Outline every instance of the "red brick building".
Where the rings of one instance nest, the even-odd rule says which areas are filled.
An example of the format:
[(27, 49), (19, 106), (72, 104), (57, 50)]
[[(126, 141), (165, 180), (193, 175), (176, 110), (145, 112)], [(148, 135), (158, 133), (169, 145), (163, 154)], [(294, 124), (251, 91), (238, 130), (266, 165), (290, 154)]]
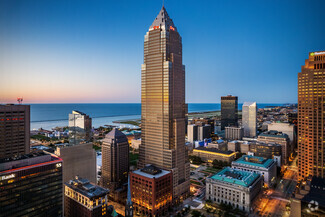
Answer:
[(134, 207), (134, 212), (143, 216), (155, 217), (158, 216), (166, 216), (167, 213), (172, 204), (172, 195), (173, 189), (172, 178), (172, 174), (170, 171), (162, 170), (152, 165), (148, 165), (141, 169), (132, 172), (130, 176), (131, 188), (132, 196), (132, 200)]

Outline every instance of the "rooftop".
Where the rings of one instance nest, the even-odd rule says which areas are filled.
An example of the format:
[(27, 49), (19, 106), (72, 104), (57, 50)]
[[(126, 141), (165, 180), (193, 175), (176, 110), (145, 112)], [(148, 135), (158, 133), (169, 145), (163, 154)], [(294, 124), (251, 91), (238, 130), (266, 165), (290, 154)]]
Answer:
[(252, 185), (252, 184), (260, 175), (256, 173), (244, 171), (238, 169), (234, 169), (229, 167), (227, 167), (225, 168), (216, 174), (210, 177), (211, 179), (216, 180), (217, 180), (231, 184), (236, 184), (241, 186), (248, 187)]
[(273, 159), (268, 159), (263, 157), (251, 156), (247, 155), (243, 155), (242, 157), (235, 161), (237, 163), (249, 165), (258, 167), (267, 168), (271, 166), (274, 161)]
[(89, 182), (89, 180), (76, 176), (74, 180), (70, 180), (70, 181), (65, 183), (65, 185), (83, 195), (86, 197), (91, 199), (95, 197), (99, 197), (104, 196), (107, 194), (108, 194), (109, 190), (106, 189)]
[(168, 29), (172, 29), (176, 30), (176, 28), (172, 20), (169, 16), (164, 6), (163, 6), (157, 16), (154, 21), (150, 27), (151, 28), (149, 29), (154, 28), (157, 26), (161, 28), (163, 27), (167, 30)]
[(256, 102), (245, 102), (244, 101), (243, 106), (256, 106)]
[(144, 168), (134, 171), (133, 172), (133, 173), (149, 178), (159, 178), (170, 173), (170, 171), (168, 171), (160, 169), (153, 165), (149, 164), (144, 167)]
[(27, 167), (28, 166), (32, 167), (37, 165), (58, 162), (62, 162), (62, 159), (61, 159), (57, 157), (43, 152), (44, 151), (41, 151), (37, 152), (33, 152), (29, 154), (22, 155), (14, 157), (0, 159), (0, 172), (6, 172), (14, 170), (18, 170), (18, 169)]
[(269, 130), (271, 131), (267, 131), (260, 134), (259, 136), (272, 137), (284, 138), (288, 138), (288, 135), (278, 131), (274, 130)]
[(227, 151), (223, 151), (216, 148), (209, 148), (203, 147), (199, 147), (195, 149), (194, 148), (194, 152), (195, 150), (202, 151), (211, 152), (221, 154), (230, 155), (234, 154), (234, 152), (229, 150)]

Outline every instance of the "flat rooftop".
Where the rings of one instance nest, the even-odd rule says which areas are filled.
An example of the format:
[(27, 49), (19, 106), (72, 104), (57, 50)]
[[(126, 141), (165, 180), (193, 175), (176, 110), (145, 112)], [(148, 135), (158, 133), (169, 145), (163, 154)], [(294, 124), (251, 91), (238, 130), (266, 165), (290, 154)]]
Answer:
[(255, 156), (243, 155), (242, 157), (235, 161), (235, 163), (243, 164), (248, 165), (264, 168), (268, 168), (272, 165), (274, 161), (273, 159), (269, 159), (262, 157)]
[(0, 172), (8, 172), (8, 170), (14, 170), (29, 166), (31, 166), (48, 163), (52, 163), (55, 161), (61, 161), (62, 163), (62, 159), (59, 158), (43, 152), (44, 151), (41, 151), (37, 152), (33, 152), (29, 154), (21, 155), (16, 157), (4, 158), (0, 159)]
[(284, 138), (288, 138), (288, 135), (278, 131), (274, 130), (269, 130), (271, 131), (267, 131), (260, 134), (259, 136), (269, 137)]
[(135, 174), (136, 174), (149, 178), (159, 178), (168, 174), (172, 172), (158, 168), (153, 165), (149, 164), (150, 165), (147, 165), (143, 168), (132, 172)]
[(212, 152), (217, 154), (230, 155), (236, 154), (232, 151), (223, 151), (216, 148), (209, 148), (203, 147), (199, 147), (193, 150), (194, 151), (199, 151)]
[(227, 167), (225, 168), (216, 174), (210, 177), (211, 179), (216, 180), (217, 180), (231, 184), (236, 184), (241, 186), (248, 187), (252, 185), (252, 184), (260, 175), (256, 173), (244, 171), (238, 169), (234, 169), (229, 167)]
[(77, 176), (76, 177), (76, 178), (65, 183), (65, 185), (77, 192), (85, 196), (86, 197), (91, 199), (97, 197), (106, 196), (104, 195), (108, 194), (109, 190), (96, 185), (92, 183), (87, 179), (81, 178)]

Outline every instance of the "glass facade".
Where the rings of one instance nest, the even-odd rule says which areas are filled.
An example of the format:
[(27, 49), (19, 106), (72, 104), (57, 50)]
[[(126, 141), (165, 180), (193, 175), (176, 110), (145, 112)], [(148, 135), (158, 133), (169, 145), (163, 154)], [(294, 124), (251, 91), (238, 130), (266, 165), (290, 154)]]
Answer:
[(92, 134), (91, 130), (92, 126), (92, 119), (87, 115), (81, 112), (77, 111), (73, 111), (72, 114), (69, 114), (69, 143), (72, 144), (78, 144), (84, 142), (88, 142), (91, 140)]
[(221, 130), (223, 130), (226, 128), (224, 127), (233, 126), (238, 126), (238, 98), (237, 96), (233, 96), (230, 95), (226, 96), (222, 96), (221, 99)]
[[(19, 168), (12, 169), (10, 170), (0, 171), (0, 217), (30, 216), (38, 216), (55, 217), (62, 216), (62, 201), (63, 197), (62, 192), (62, 159), (52, 157), (52, 161), (48, 162), (39, 163)], [(3, 166), (0, 162), (0, 168)]]

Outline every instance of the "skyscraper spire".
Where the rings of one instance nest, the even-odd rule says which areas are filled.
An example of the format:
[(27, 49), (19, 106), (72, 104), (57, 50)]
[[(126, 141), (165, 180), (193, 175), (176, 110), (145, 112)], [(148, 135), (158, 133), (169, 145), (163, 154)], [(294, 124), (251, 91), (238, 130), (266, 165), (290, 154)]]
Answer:
[(133, 217), (133, 206), (131, 198), (130, 182), (130, 176), (128, 176), (128, 184), (127, 199), (125, 210), (125, 217)]
[(171, 27), (175, 32), (176, 28), (173, 22), (173, 21), (169, 16), (164, 6), (165, 5), (163, 5), (160, 11), (150, 27), (149, 30), (151, 29), (160, 28), (164, 30), (170, 29)]

